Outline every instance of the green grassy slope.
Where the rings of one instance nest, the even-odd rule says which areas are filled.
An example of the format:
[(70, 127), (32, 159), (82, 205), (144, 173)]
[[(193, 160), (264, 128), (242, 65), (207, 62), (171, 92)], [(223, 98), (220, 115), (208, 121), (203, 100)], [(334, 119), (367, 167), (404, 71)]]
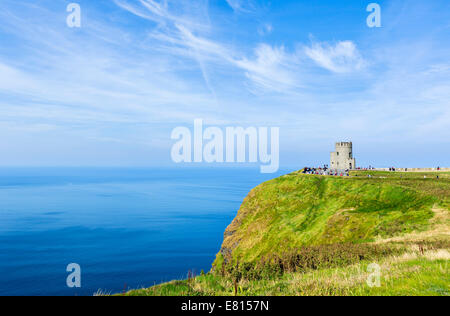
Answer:
[(447, 208), (450, 194), (450, 179), (446, 173), (442, 173), (439, 180), (429, 175), (409, 174), (393, 174), (372, 172), (373, 177), (369, 179), (364, 171), (347, 178), (315, 176), (293, 173), (262, 184), (251, 191), (243, 203), (235, 219), (226, 231), (222, 248), (214, 264), (215, 269), (220, 269), (223, 261), (230, 262), (256, 262), (264, 256), (283, 253), (302, 246), (351, 242), (358, 243), (373, 241), (377, 238), (386, 238), (415, 231), (423, 231), (429, 229), (429, 221), (434, 215), (432, 208), (436, 205)]
[[(450, 254), (447, 252), (439, 256), (439, 252), (431, 252), (421, 256), (408, 254), (412, 258), (392, 257), (379, 262), (382, 268), (381, 273), (380, 287), (371, 287), (367, 285), (367, 280), (370, 274), (368, 270), (369, 262), (365, 261), (350, 266), (313, 270), (302, 273), (286, 273), (277, 278), (266, 278), (252, 281), (242, 280), (238, 283), (236, 295), (241, 296), (374, 296), (412, 296), (416, 295), (445, 296), (450, 296), (450, 275), (448, 265)], [(146, 289), (134, 290), (124, 294), (128, 296), (235, 296), (235, 287), (232, 279), (213, 274), (208, 274), (188, 280), (176, 281), (159, 285)]]
[[(448, 271), (448, 262), (450, 258), (450, 173), (399, 173), (358, 171), (345, 178), (307, 175), (296, 172), (264, 183), (252, 190), (245, 199), (236, 217), (225, 232), (223, 245), (214, 262), (211, 273), (182, 281), (176, 281), (141, 290), (130, 291), (127, 295), (450, 295), (450, 281)], [(381, 287), (367, 287), (368, 265), (374, 261), (383, 268)]]

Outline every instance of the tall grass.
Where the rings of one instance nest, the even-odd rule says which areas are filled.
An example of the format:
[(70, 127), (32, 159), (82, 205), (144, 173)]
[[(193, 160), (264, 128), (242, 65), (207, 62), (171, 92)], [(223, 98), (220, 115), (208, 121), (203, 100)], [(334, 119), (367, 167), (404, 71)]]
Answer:
[(246, 262), (240, 263), (239, 261), (233, 262), (229, 261), (220, 271), (214, 271), (222, 277), (229, 278), (234, 281), (248, 280), (275, 279), (279, 278), (286, 273), (305, 273), (312, 270), (316, 270), (347, 266), (364, 261), (378, 261), (383, 258), (391, 256), (397, 256), (407, 252), (413, 247), (418, 248), (423, 255), (425, 251), (450, 248), (450, 240), (438, 240), (436, 241), (423, 241), (419, 243), (407, 242), (401, 242), (385, 244), (355, 244), (351, 243), (313, 246), (306, 246), (286, 252), (280, 255), (276, 254), (263, 256), (258, 262), (254, 263)]

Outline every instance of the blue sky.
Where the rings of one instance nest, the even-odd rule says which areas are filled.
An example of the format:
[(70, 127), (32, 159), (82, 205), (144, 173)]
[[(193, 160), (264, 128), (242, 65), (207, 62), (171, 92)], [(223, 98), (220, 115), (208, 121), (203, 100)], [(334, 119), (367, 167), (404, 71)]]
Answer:
[[(280, 126), (280, 158), (282, 166), (299, 166), (326, 163), (335, 141), (353, 140), (358, 164), (382, 166), (450, 166), (450, 4), (448, 0), (423, 1), (415, 0), (376, 1), (382, 7), (382, 28), (368, 28), (366, 6), (375, 1), (225, 0), (84, 0), (72, 1), (48, 0), (0, 0), (0, 166), (135, 166), (170, 165), (171, 131), (178, 126), (192, 127), (194, 119), (201, 118), (207, 126)], [(71, 1), (81, 6), (82, 28), (68, 28), (66, 7)]]

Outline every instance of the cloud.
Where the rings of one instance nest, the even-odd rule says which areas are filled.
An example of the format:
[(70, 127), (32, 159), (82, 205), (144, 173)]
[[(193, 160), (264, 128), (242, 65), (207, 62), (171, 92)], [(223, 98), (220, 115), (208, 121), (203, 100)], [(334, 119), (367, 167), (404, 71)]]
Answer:
[[(0, 17), (2, 21), (0, 28), (0, 35), (5, 33), (16, 41), (13, 47), (7, 47), (0, 52), (0, 105), (1, 119), (50, 122), (55, 125), (80, 124), (90, 124), (94, 122), (133, 122), (184, 121), (196, 115), (179, 110), (190, 106), (198, 108), (206, 117), (211, 98), (196, 78), (179, 75), (178, 68), (170, 57), (154, 50), (139, 38), (140, 33), (128, 33), (114, 24), (97, 18), (90, 21), (77, 31), (59, 24), (60, 12), (33, 5), (26, 2), (20, 3), (24, 8), (16, 7), (14, 1), (1, 3)], [(30, 19), (25, 16), (28, 8), (34, 14)], [(94, 17), (95, 11), (90, 12)]]
[[(171, 23), (150, 33), (150, 37), (163, 43), (164, 53), (171, 53), (182, 58), (191, 58), (197, 62), (206, 85), (216, 98), (215, 88), (211, 79), (209, 68), (221, 65), (234, 67), (236, 71), (242, 70), (249, 83), (248, 87), (251, 93), (264, 92), (287, 92), (296, 86), (296, 80), (293, 72), (294, 64), (294, 58), (286, 53), (284, 47), (273, 47), (267, 44), (259, 44), (254, 50), (254, 56), (250, 57), (246, 56), (241, 52), (232, 48), (216, 39), (207, 38), (208, 33), (201, 29), (192, 29), (192, 23), (186, 23), (187, 19), (176, 18), (176, 15), (168, 11), (168, 6), (164, 5), (164, 10), (155, 4), (150, 7), (146, 6), (148, 12), (140, 13), (139, 16), (147, 14), (155, 15)], [(271, 24), (265, 24), (262, 29), (266, 33), (270, 33), (273, 28)], [(232, 2), (233, 8), (241, 8), (241, 2)]]
[(193, 49), (197, 56), (202, 56), (200, 60), (214, 60), (220, 63), (225, 63), (236, 68), (244, 71), (246, 77), (251, 83), (250, 91), (254, 93), (258, 91), (286, 92), (296, 87), (297, 81), (295, 72), (297, 59), (296, 54), (287, 54), (284, 47), (273, 47), (264, 43), (258, 45), (254, 50), (254, 56), (250, 57), (244, 56), (240, 53), (233, 50), (220, 43), (204, 38), (196, 36), (184, 26), (177, 25), (183, 43), (188, 49)]
[(252, 12), (254, 9), (255, 11), (255, 6), (253, 2), (249, 0), (226, 0), (226, 1), (231, 8), (236, 12), (241, 12), (245, 13)]
[(295, 57), (286, 53), (284, 47), (273, 47), (267, 44), (260, 44), (255, 50), (255, 59), (249, 59), (245, 58), (235, 61), (236, 65), (246, 71), (247, 78), (260, 88), (263, 88), (270, 91), (284, 92), (293, 88), (297, 85), (297, 80), (293, 71), (295, 66)]
[(191, 0), (113, 0), (117, 6), (141, 18), (155, 22), (161, 27), (174, 27), (175, 24), (180, 24), (193, 30), (209, 30), (209, 17), (207, 13), (208, 0), (197, 0), (194, 5)]
[(365, 63), (358, 50), (356, 44), (351, 41), (339, 41), (334, 46), (326, 42), (321, 43), (313, 42), (311, 47), (305, 47), (304, 50), (305, 54), (319, 66), (336, 73), (346, 73), (359, 70), (364, 67)]
[(147, 14), (135, 6), (130, 4), (125, 1), (117, 0), (113, 0), (116, 5), (125, 10), (137, 16), (145, 19), (152, 20), (156, 22), (160, 22), (162, 20), (158, 19), (155, 19), (155, 17), (151, 15)]

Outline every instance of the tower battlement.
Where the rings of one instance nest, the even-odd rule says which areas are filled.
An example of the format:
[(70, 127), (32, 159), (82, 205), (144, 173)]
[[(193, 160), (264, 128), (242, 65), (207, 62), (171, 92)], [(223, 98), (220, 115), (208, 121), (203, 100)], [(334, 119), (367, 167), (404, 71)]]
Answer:
[(343, 147), (352, 147), (352, 142), (337, 142), (335, 145), (336, 148)]

